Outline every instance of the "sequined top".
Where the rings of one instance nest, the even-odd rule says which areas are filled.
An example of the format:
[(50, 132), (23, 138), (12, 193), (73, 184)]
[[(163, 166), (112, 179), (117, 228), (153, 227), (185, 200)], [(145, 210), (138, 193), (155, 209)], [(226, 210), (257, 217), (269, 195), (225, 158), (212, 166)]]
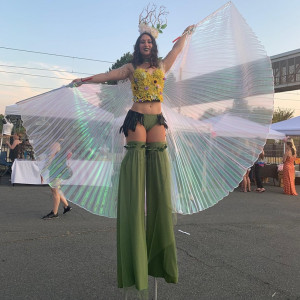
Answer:
[(131, 85), (132, 90), (133, 94), (133, 102), (137, 102), (156, 101), (163, 102), (163, 92), (165, 77), (164, 72), (160, 69), (156, 69), (152, 74), (141, 68), (136, 68), (133, 74), (133, 79)]

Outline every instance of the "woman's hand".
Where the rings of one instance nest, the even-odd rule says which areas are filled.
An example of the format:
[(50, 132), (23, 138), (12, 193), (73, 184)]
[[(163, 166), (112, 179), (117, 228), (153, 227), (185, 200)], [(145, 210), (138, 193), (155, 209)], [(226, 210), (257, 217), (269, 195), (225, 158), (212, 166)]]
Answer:
[(187, 34), (191, 34), (193, 31), (195, 27), (195, 25), (191, 25), (187, 27), (184, 31), (182, 35), (182, 36)]
[(178, 43), (179, 40), (182, 40), (182, 37), (186, 37), (187, 35), (191, 34), (196, 26), (197, 25), (191, 25), (187, 27), (184, 31), (182, 35), (178, 37), (174, 40), (171, 42), (176, 43), (174, 42)]
[(71, 87), (78, 87), (82, 85), (83, 83), (81, 78), (76, 78), (78, 79), (74, 79), (69, 85)]

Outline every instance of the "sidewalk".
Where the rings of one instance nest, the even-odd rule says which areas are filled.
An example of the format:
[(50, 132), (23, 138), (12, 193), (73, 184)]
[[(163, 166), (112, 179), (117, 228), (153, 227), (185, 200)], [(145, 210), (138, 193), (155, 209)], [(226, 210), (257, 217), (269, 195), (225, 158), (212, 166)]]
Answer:
[[(180, 275), (178, 285), (167, 284), (160, 280), (158, 286), (158, 300), (237, 299), (300, 299), (300, 197), (287, 196), (283, 194), (281, 188), (268, 185), (265, 193), (242, 193), (236, 190), (214, 207), (201, 213), (188, 216), (178, 216), (178, 222), (174, 229), (177, 241), (178, 261)], [(0, 184), (0, 300), (13, 299), (123, 299), (121, 291), (116, 287), (116, 220), (93, 215), (84, 210), (73, 205), (73, 211), (63, 216), (61, 207), (59, 219), (45, 221), (40, 219), (43, 214), (50, 212), (52, 204), (50, 190), (47, 186), (29, 186), (22, 185), (10, 186), (7, 178), (2, 178)], [(149, 300), (153, 295), (153, 280), (149, 279)], [(299, 194), (300, 188), (296, 186)]]

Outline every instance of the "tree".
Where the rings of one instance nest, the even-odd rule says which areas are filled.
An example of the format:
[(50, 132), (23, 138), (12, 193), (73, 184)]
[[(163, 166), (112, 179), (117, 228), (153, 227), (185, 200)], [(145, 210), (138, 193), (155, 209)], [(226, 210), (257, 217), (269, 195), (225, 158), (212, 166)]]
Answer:
[(277, 108), (274, 112), (273, 114), (272, 123), (276, 123), (282, 121), (287, 120), (292, 118), (295, 111), (292, 109), (285, 108), (287, 109), (285, 109)]
[[(111, 68), (109, 68), (109, 71), (113, 70), (111, 69), (116, 69), (121, 67), (126, 64), (131, 62), (133, 58), (133, 55), (129, 52), (127, 52), (119, 59), (113, 64)], [(116, 85), (117, 83), (117, 81), (108, 81), (107, 83), (111, 85)]]
[(217, 110), (213, 108), (208, 108), (210, 109), (205, 110), (201, 117), (200, 116), (199, 120), (204, 120), (214, 117), (218, 116), (223, 114), (225, 112), (222, 110)]
[(272, 112), (272, 110), (271, 109), (267, 109), (263, 107), (255, 107), (245, 117), (246, 118), (249, 120), (259, 123), (265, 123), (266, 117), (267, 116), (271, 116)]
[[(131, 62), (133, 58), (133, 55), (129, 52), (127, 52), (110, 67), (112, 68), (109, 68), (109, 71), (119, 68), (126, 64)], [(113, 114), (114, 111), (113, 107), (110, 105), (107, 106), (108, 102), (109, 103), (111, 104), (110, 99), (105, 96), (105, 92), (101, 91), (101, 92), (98, 96), (100, 101), (99, 103), (99, 107), (107, 109), (107, 107), (110, 107), (110, 112), (112, 112)], [(116, 85), (117, 83), (117, 81), (108, 81), (107, 84), (110, 85)], [(111, 97), (114, 90), (115, 89), (109, 91)], [(115, 101), (115, 105), (118, 105), (117, 101), (116, 103)]]

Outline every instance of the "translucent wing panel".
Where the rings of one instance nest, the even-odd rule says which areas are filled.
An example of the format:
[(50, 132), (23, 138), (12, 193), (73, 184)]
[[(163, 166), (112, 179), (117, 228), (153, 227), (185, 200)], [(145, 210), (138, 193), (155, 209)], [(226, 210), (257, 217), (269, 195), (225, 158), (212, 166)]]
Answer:
[(167, 138), (170, 145), (169, 150), (172, 163), (174, 202), (175, 211), (186, 214), (197, 212), (212, 206), (224, 197), (237, 186), (246, 170), (254, 163), (263, 147), (268, 133), (273, 111), (273, 80), (271, 64), (261, 44), (232, 3), (229, 3), (199, 23), (192, 35), (188, 37), (186, 45), (168, 74), (165, 87), (164, 111), (170, 128)]
[(79, 88), (69, 88), (65, 87), (21, 102), (19, 104), (23, 122), (35, 151), (35, 156), (39, 163), (44, 181), (55, 187), (59, 186), (69, 200), (93, 213), (109, 217), (116, 217), (118, 174), (123, 153), (124, 139), (119, 133), (126, 111), (126, 106), (130, 105), (131, 94), (128, 83), (121, 83), (117, 86), (95, 85), (84, 85)]

